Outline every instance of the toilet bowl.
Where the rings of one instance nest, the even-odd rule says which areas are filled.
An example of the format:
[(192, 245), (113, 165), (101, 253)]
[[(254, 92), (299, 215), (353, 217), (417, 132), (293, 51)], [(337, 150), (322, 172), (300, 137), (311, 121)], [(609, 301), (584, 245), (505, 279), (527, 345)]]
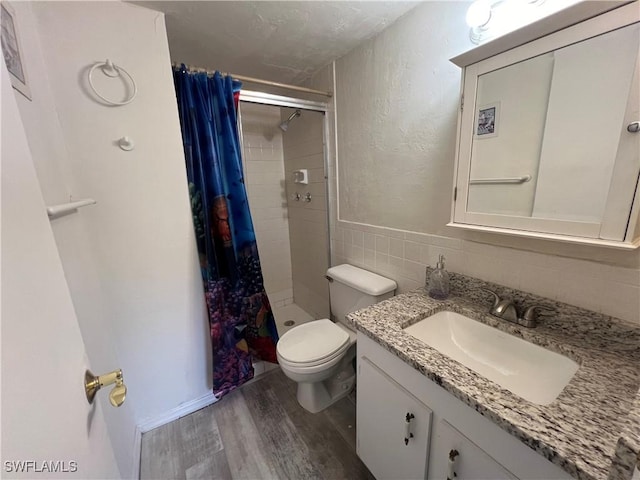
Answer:
[(310, 322), (294, 327), (282, 336), (277, 345), (277, 358), (285, 375), (298, 383), (297, 398), (300, 406), (313, 413), (321, 411), (350, 393), (355, 385), (356, 378), (354, 364), (356, 352), (356, 332), (350, 329), (344, 322), (346, 314), (388, 298), (393, 295), (396, 285), (394, 281), (350, 265), (342, 265), (328, 269), (327, 276), (330, 282), (331, 310), (339, 321), (335, 323), (327, 318)]
[(312, 413), (317, 413), (350, 393), (355, 384), (355, 371), (352, 364), (355, 354), (356, 333), (327, 319), (320, 319), (299, 326), (290, 330), (281, 337), (278, 343), (277, 352), (278, 361), (285, 375), (298, 383), (297, 398), (301, 406)]

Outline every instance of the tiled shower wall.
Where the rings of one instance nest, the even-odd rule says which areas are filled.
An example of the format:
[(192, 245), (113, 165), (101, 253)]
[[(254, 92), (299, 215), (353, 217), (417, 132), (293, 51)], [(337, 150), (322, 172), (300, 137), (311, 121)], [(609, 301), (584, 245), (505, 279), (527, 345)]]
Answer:
[(245, 178), (250, 207), (256, 235), (266, 290), (272, 305), (278, 307), (292, 303), (293, 299), (292, 274), (289, 235), (288, 214), (284, 185), (284, 169), (282, 131), (277, 127), (280, 123), (280, 108), (276, 107), (246, 103), (241, 103), (241, 109), (245, 171)]
[[(323, 146), (323, 130), (324, 114), (304, 110), (301, 115), (290, 122), (288, 130), (283, 135), (287, 199), (289, 214), (289, 232), (291, 247), (291, 257), (295, 303), (315, 318), (327, 318), (329, 314), (329, 300), (328, 283), (324, 276), (329, 265), (328, 252), (328, 238), (327, 209)], [(309, 174), (309, 185), (293, 183), (293, 172), (297, 169), (307, 169)], [(290, 116), (294, 109), (282, 108), (282, 121)], [(308, 192), (312, 201), (308, 202), (303, 199)], [(295, 193), (301, 194), (302, 199), (295, 200)]]

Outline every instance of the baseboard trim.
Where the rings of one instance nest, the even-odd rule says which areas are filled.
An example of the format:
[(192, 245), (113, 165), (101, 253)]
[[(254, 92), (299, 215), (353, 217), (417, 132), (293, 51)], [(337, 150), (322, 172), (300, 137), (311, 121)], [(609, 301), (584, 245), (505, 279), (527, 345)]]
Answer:
[(139, 424), (137, 428), (140, 432), (142, 434), (171, 422), (196, 411), (215, 403), (218, 399), (214, 396), (212, 392), (209, 393), (190, 401), (184, 403), (154, 418)]
[(136, 426), (134, 434), (133, 457), (133, 461), (132, 468), (129, 470), (133, 473), (131, 478), (138, 480), (140, 477), (141, 453), (141, 442), (142, 432), (139, 426)]

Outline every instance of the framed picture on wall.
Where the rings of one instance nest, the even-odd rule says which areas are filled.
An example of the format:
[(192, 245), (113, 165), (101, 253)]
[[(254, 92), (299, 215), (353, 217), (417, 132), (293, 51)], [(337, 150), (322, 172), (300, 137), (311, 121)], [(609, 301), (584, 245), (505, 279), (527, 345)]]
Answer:
[(0, 37), (3, 57), (11, 78), (12, 86), (31, 101), (31, 94), (28, 83), (19, 33), (14, 9), (4, 0), (0, 5), (1, 10), (0, 17), (1, 32)]
[(494, 103), (485, 105), (478, 108), (476, 119), (476, 137), (481, 138), (488, 138), (497, 136), (499, 123), (500, 109), (500, 105), (499, 101)]

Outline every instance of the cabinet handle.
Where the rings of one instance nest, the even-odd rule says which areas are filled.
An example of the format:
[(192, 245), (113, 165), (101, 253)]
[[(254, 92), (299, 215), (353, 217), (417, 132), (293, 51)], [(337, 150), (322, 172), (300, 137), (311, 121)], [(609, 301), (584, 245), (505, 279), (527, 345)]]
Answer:
[(410, 438), (413, 438), (414, 436), (410, 431), (411, 424), (411, 420), (415, 418), (414, 414), (410, 413), (407, 413), (405, 419), (405, 434), (404, 441), (405, 445), (408, 445)]
[(457, 475), (455, 471), (455, 465), (457, 458), (460, 454), (459, 453), (456, 449), (452, 449), (449, 453), (448, 458), (448, 471), (447, 480), (453, 480)]

